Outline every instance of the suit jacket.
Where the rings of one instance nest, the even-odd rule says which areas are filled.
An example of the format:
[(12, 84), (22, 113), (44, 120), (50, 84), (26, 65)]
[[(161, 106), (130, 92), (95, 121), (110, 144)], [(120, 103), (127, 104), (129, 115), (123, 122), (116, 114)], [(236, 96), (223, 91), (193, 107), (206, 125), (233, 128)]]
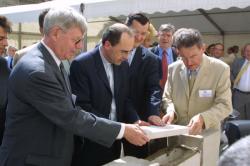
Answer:
[(161, 92), (161, 88), (159, 84), (160, 78), (159, 69), (160, 71), (160, 59), (155, 55), (151, 52), (147, 50), (143, 52), (144, 48), (140, 46), (140, 47), (137, 48), (134, 56), (130, 66), (130, 92), (133, 103), (139, 115), (142, 120), (147, 121), (149, 116), (154, 115), (159, 115), (159, 111), (160, 107), (162, 93)]
[(15, 54), (13, 58), (13, 68), (21, 58), (28, 52), (34, 48), (37, 47), (38, 43), (31, 45), (15, 52)]
[[(87, 111), (104, 118), (109, 119), (110, 109), (111, 111), (112, 94), (111, 90), (98, 47), (86, 53), (79, 55), (72, 63), (70, 70), (70, 79), (73, 93), (77, 96), (76, 104)], [(133, 123), (139, 119), (139, 118), (129, 98), (129, 74), (128, 76), (129, 67), (127, 62), (123, 62), (120, 66), (113, 65), (114, 79), (114, 95), (116, 106), (117, 120), (121, 122), (128, 122)], [(80, 156), (84, 162), (81, 164), (92, 165), (101, 165), (106, 162), (104, 161), (109, 162), (119, 157), (120, 149), (116, 147), (109, 148), (105, 148), (102, 146), (85, 139), (83, 152)], [(114, 148), (117, 149), (117, 153), (112, 153)]]
[(241, 69), (245, 61), (245, 58), (236, 58), (231, 67), (231, 73), (230, 78), (232, 83), (233, 83)]
[(71, 93), (68, 89), (59, 68), (54, 60), (43, 44), (40, 43), (28, 52), (19, 62), (12, 71), (9, 81), (8, 107), (6, 113), (6, 127), (2, 145), (0, 148), (0, 166), (12, 166), (17, 165), (22, 166), (26, 165), (53, 166), (69, 166), (71, 162), (73, 147), (73, 134), (79, 135), (93, 140), (107, 146), (111, 146), (115, 140), (120, 130), (120, 124), (113, 122), (107, 122), (107, 120), (98, 118), (93, 115), (76, 108), (73, 103)]
[(6, 59), (0, 56), (0, 143), (1, 145), (4, 130), (5, 116), (7, 104), (7, 92), (8, 78), (10, 73), (10, 69), (8, 68)]
[(203, 55), (203, 59), (196, 78), (191, 94), (189, 96), (189, 87), (187, 75), (187, 70), (182, 60), (174, 63), (169, 66), (169, 75), (166, 87), (165, 88), (163, 96), (163, 104), (164, 108), (168, 111), (175, 111), (177, 115), (177, 124), (187, 125), (192, 117), (198, 114), (201, 114), (204, 120), (206, 128), (214, 128), (218, 129), (220, 125), (221, 120), (228, 116), (232, 111), (231, 93), (230, 86), (230, 70), (228, 65), (221, 61), (214, 58), (208, 57), (205, 55)]

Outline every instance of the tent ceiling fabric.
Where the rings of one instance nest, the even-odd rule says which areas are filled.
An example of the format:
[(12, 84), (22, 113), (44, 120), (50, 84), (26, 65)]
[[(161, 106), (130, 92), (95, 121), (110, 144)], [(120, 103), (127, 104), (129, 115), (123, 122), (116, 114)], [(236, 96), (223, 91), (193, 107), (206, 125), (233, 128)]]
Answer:
[(213, 21), (227, 33), (250, 33), (250, 7), (250, 0), (153, 0), (89, 0), (56, 0), (37, 4), (25, 5), (0, 8), (0, 15), (5, 15), (13, 22), (33, 22), (37, 21), (38, 16), (41, 11), (45, 9), (64, 5), (65, 6), (70, 6), (78, 10), (81, 3), (84, 3), (85, 7), (84, 14), (88, 20), (95, 18), (112, 16), (120, 19), (124, 19), (124, 16), (134, 12), (141, 12), (146, 13), (157, 27), (162, 23), (172, 22), (177, 28), (184, 27), (190, 27), (199, 29), (203, 33), (212, 33), (216, 34), (220, 33), (218, 29), (207, 20), (197, 9), (203, 9)]

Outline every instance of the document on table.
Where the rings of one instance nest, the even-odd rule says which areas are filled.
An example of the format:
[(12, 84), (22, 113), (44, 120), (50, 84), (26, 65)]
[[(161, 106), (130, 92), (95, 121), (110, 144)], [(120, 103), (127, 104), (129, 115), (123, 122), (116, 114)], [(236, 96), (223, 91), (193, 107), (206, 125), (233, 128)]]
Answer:
[(188, 134), (188, 128), (187, 126), (175, 125), (170, 124), (172, 125), (158, 126), (140, 126), (141, 128), (146, 134), (150, 139), (155, 139), (160, 138), (173, 136), (185, 134)]

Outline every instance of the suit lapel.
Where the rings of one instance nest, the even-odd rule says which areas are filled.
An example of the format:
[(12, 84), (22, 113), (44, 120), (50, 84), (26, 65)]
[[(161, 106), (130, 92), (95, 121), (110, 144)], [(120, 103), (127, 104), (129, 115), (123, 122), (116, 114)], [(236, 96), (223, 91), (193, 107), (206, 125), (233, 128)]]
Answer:
[(71, 96), (72, 93), (71, 92), (67, 87), (66, 83), (64, 79), (58, 66), (52, 56), (45, 47), (42, 43), (39, 43), (38, 45), (38, 49), (42, 52), (44, 59), (44, 60), (50, 64), (52, 69), (54, 70), (55, 75), (59, 82), (63, 87), (64, 89), (68, 94), (69, 95)]
[(95, 51), (96, 53), (93, 54), (95, 62), (95, 65), (97, 72), (98, 75), (103, 82), (105, 86), (111, 94), (112, 94), (112, 93), (108, 80), (107, 75), (105, 71), (105, 69), (103, 63), (101, 59), (101, 56), (99, 51), (99, 47), (97, 47)]
[(114, 89), (115, 99), (117, 96), (119, 91), (120, 85), (122, 80), (120, 79), (122, 79), (120, 75), (119, 74), (119, 70), (120, 70), (119, 66), (114, 65), (113, 69), (114, 73)]
[(139, 65), (142, 61), (142, 49), (143, 48), (139, 47), (138, 48), (137, 47), (131, 64), (129, 70), (130, 70), (130, 74), (134, 75), (133, 74), (133, 73), (137, 73), (138, 69), (137, 68), (141, 65)]
[(209, 71), (206, 69), (209, 69), (205, 66), (209, 65), (208, 63), (207, 56), (205, 55), (203, 55), (203, 59), (201, 64), (200, 67), (200, 68), (196, 77), (196, 79), (193, 86), (193, 89), (191, 93), (192, 96), (194, 92), (198, 89), (199, 89), (199, 85), (201, 84), (198, 84), (202, 81), (200, 80), (207, 77), (209, 77)]
[(188, 99), (189, 97), (189, 85), (187, 76), (187, 72), (186, 68), (184, 64), (182, 64), (180, 72), (180, 75), (181, 81), (185, 90), (185, 92)]

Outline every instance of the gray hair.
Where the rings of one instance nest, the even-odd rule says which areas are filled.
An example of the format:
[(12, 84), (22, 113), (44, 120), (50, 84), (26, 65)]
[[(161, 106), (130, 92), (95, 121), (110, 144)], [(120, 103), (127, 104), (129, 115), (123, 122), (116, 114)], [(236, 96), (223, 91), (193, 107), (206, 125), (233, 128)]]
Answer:
[(191, 29), (184, 28), (180, 28), (182, 29), (178, 29), (174, 34), (173, 38), (173, 42), (174, 46), (175, 46), (179, 49), (183, 47), (187, 48), (196, 45), (199, 47), (202, 47), (203, 44), (202, 37), (199, 31), (195, 29), (189, 28)]
[(170, 24), (163, 24), (159, 27), (158, 32), (171, 32), (173, 34), (175, 31), (175, 26), (169, 23)]
[(48, 36), (49, 32), (53, 27), (58, 26), (64, 30), (65, 31), (66, 31), (73, 27), (79, 27), (83, 34), (87, 29), (87, 23), (85, 18), (79, 13), (73, 9), (71, 8), (63, 7), (65, 8), (58, 8), (50, 9), (48, 13), (46, 15), (44, 21), (44, 27), (43, 25), (44, 34)]

